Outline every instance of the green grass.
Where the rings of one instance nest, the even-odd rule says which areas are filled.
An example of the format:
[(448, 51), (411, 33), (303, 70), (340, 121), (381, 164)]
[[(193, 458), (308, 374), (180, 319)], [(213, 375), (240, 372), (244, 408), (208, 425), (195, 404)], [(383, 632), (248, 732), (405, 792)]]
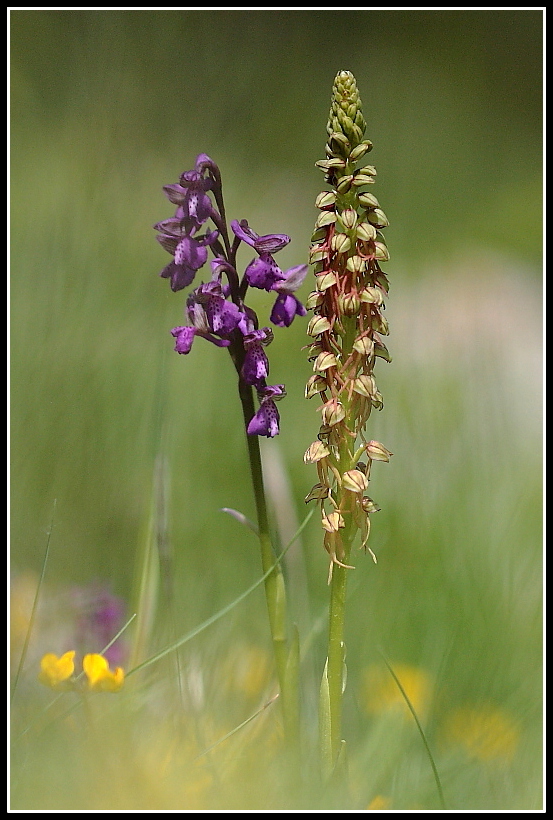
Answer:
[[(367, 431), (395, 453), (389, 465), (374, 465), (371, 490), (382, 511), (373, 517), (370, 543), (379, 563), (359, 552), (350, 580), (346, 633), (348, 680), (343, 713), (353, 808), (439, 809), (434, 775), (416, 726), (379, 654), (388, 657), (421, 718), (450, 810), (535, 810), (541, 808), (542, 517), (540, 215), (540, 23), (536, 13), (426, 15), (432, 32), (410, 13), (282, 13), (273, 29), (271, 13), (215, 13), (215, 29), (208, 13), (120, 13), (12, 12), (11, 405), (11, 556), (14, 612), (28, 613), (41, 568), (54, 501), (56, 510), (41, 602), (13, 708), (12, 809), (249, 809), (328, 805), (314, 778), (318, 688), (325, 655), (328, 566), (316, 515), (284, 560), (301, 639), (307, 782), (302, 796), (283, 798), (278, 705), (274, 703), (206, 755), (205, 751), (260, 709), (274, 694), (266, 611), (261, 587), (178, 650), (130, 677), (120, 694), (96, 696), (89, 715), (67, 695), (44, 713), (53, 695), (36, 681), (41, 654), (68, 650), (67, 591), (105, 581), (133, 613), (141, 557), (160, 512), (154, 501), (156, 458), (164, 456), (173, 607), (160, 587), (145, 658), (185, 635), (232, 602), (262, 575), (255, 536), (219, 509), (229, 506), (255, 517), (235, 377), (226, 352), (198, 341), (189, 357), (174, 355), (170, 328), (182, 322), (184, 299), (156, 276), (169, 257), (155, 242), (152, 225), (172, 212), (161, 190), (206, 150), (220, 163), (229, 218), (247, 218), (257, 231), (290, 232), (293, 241), (279, 256), (284, 267), (305, 261), (322, 178), (312, 164), (323, 155), (331, 83), (336, 70), (349, 67), (357, 76), (379, 173), (376, 194), (390, 219), (390, 366), (382, 362), (376, 376), (385, 404)], [(311, 371), (304, 352), (305, 326), (298, 320), (271, 345), (271, 376), (287, 385), (279, 439), (265, 443), (274, 482), (280, 460), (287, 499), (276, 507), (291, 534), (307, 513), (303, 500), (317, 477), (301, 458), (318, 431), (316, 399), (306, 403), (302, 391)], [(505, 58), (488, 65), (483, 55), (471, 78), (469, 57), (492, 42)], [(16, 670), (26, 625), (12, 615), (12, 662)], [(418, 51), (408, 35), (411, 22), (421, 36)], [(340, 45), (328, 53), (334, 19)], [(156, 574), (145, 603), (155, 605)], [(526, 43), (525, 60), (513, 47)]]

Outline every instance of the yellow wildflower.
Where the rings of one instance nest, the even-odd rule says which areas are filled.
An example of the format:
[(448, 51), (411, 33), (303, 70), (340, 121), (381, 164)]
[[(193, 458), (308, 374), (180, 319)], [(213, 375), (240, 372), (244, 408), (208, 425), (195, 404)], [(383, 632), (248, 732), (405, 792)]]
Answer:
[(74, 670), (74, 661), (75, 651), (71, 650), (59, 657), (53, 653), (46, 653), (41, 660), (41, 671), (38, 677), (40, 682), (52, 688), (59, 689), (67, 688), (69, 684), (69, 680), (73, 674)]
[(118, 667), (112, 672), (109, 668), (109, 663), (101, 654), (86, 654), (83, 659), (83, 669), (88, 679), (90, 689), (94, 691), (114, 692), (118, 691), (122, 688), (124, 681), (124, 672), (122, 668)]
[(379, 794), (374, 798), (371, 801), (367, 807), (367, 810), (373, 810), (380, 811), (389, 809), (391, 804), (391, 800), (390, 799)]
[(451, 711), (446, 721), (444, 734), (450, 742), (461, 745), (469, 756), (478, 760), (485, 761), (495, 759), (511, 760), (515, 753), (519, 738), (519, 731), (513, 720), (505, 711), (493, 706), (460, 707)]
[[(365, 670), (361, 691), (361, 701), (368, 714), (379, 714), (390, 710), (399, 712), (405, 716), (411, 718), (411, 714), (400, 689), (388, 670), (379, 665), (374, 665)], [(428, 710), (432, 695), (433, 686), (429, 675), (422, 669), (406, 664), (394, 664), (393, 669), (398, 678), (418, 717), (423, 717)]]

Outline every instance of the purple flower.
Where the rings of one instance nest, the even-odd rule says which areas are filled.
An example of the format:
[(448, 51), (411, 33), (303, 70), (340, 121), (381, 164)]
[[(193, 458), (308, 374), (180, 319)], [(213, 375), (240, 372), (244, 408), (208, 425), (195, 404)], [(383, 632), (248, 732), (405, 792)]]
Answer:
[(260, 387), (264, 384), (269, 371), (269, 364), (268, 359), (263, 347), (269, 344), (273, 339), (273, 331), (269, 328), (264, 328), (260, 330), (255, 330), (244, 335), (245, 358), (241, 371), (241, 376), (246, 384)]
[(260, 236), (250, 228), (246, 220), (239, 221), (234, 220), (231, 224), (232, 229), (237, 237), (255, 249), (260, 256), (250, 263), (244, 273), (248, 284), (254, 287), (270, 291), (274, 285), (283, 280), (285, 276), (271, 255), (286, 246), (291, 241), (289, 236), (282, 234), (272, 234)]
[(272, 288), (279, 293), (274, 304), (270, 317), (270, 321), (274, 324), (281, 327), (288, 327), (296, 316), (305, 316), (307, 311), (304, 306), (292, 293), (302, 285), (308, 270), (308, 266), (304, 264), (288, 269), (284, 275), (284, 279), (275, 283)]
[(295, 316), (302, 316), (306, 315), (306, 310), (302, 303), (292, 294), (279, 294), (273, 306), (270, 317), (270, 321), (277, 326), (284, 327), (290, 326)]
[(290, 242), (290, 237), (283, 234), (272, 234), (260, 236), (249, 227), (247, 220), (238, 221), (234, 220), (231, 225), (233, 231), (237, 237), (251, 246), (260, 254), (265, 253), (274, 253), (283, 248)]
[(187, 354), (190, 352), (196, 331), (195, 327), (189, 326), (180, 326), (172, 329), (171, 334), (176, 338), (175, 351), (181, 354)]
[(176, 216), (158, 223), (153, 227), (161, 233), (156, 237), (161, 245), (174, 256), (174, 260), (162, 270), (160, 277), (171, 279), (171, 289), (175, 292), (184, 288), (191, 284), (197, 271), (206, 263), (208, 254), (207, 247), (216, 241), (218, 237), (218, 231), (206, 232), (204, 236), (194, 237), (195, 227), (190, 227), (187, 231), (182, 213), (182, 208), (178, 207)]
[[(72, 590), (72, 600), (77, 612), (76, 633), (76, 640), (80, 649), (85, 652), (101, 652), (117, 634), (124, 622), (125, 606), (123, 600), (112, 593), (108, 586), (98, 583), (94, 583), (87, 587), (77, 587)], [(110, 663), (115, 664), (121, 663), (126, 653), (126, 648), (123, 640), (119, 639), (104, 653)]]
[(214, 344), (221, 347), (229, 347), (230, 341), (225, 339), (221, 339), (208, 332), (201, 331), (191, 326), (180, 326), (172, 329), (171, 334), (176, 338), (175, 351), (181, 354), (187, 354), (190, 352), (195, 335), (200, 335), (210, 341)]
[(204, 177), (194, 169), (183, 173), (180, 178), (180, 184), (165, 185), (163, 189), (170, 202), (182, 208), (187, 227), (197, 229), (211, 217), (213, 209), (211, 201), (206, 192), (212, 188), (212, 179)]
[(271, 291), (276, 284), (284, 279), (284, 275), (272, 256), (268, 253), (263, 253), (256, 259), (251, 262), (246, 269), (245, 276), (249, 284), (254, 287)]
[(189, 317), (196, 328), (214, 333), (223, 337), (228, 336), (245, 318), (245, 314), (234, 302), (227, 300), (224, 288), (217, 279), (206, 284), (201, 285), (188, 296), (187, 307)]
[(258, 390), (258, 397), (260, 400), (260, 407), (248, 424), (247, 431), (248, 435), (261, 435), (270, 438), (278, 435), (280, 417), (275, 402), (286, 395), (283, 385), (268, 385)]
[(182, 354), (186, 354), (190, 352), (195, 336), (201, 336), (216, 345), (222, 347), (228, 347), (230, 343), (229, 335), (238, 327), (242, 327), (246, 321), (246, 314), (233, 302), (225, 298), (225, 289), (217, 279), (200, 286), (187, 297), (187, 313), (191, 322), (191, 326), (180, 326), (172, 329), (171, 333), (176, 338), (175, 351)]

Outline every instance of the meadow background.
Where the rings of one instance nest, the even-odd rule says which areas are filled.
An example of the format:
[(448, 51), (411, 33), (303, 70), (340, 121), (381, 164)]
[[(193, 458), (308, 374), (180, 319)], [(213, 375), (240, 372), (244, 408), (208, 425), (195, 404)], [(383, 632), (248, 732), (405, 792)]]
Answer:
[[(344, 737), (349, 741), (353, 807), (398, 810), (438, 808), (435, 784), (417, 729), (382, 662), (385, 654), (410, 694), (433, 749), (448, 809), (524, 810), (541, 808), (542, 650), (542, 11), (191, 11), (11, 11), (11, 493), (12, 665), (17, 669), (51, 523), (54, 519), (38, 614), (13, 703), (12, 809), (260, 809), (287, 804), (271, 780), (271, 743), (279, 744), (276, 706), (192, 765), (191, 761), (258, 709), (273, 693), (265, 601), (261, 588), (164, 660), (135, 675), (119, 695), (98, 695), (93, 731), (79, 709), (50, 721), (52, 694), (36, 681), (40, 655), (75, 648), (73, 634), (97, 590), (115, 597), (128, 618), (136, 609), (139, 580), (148, 578), (139, 660), (143, 660), (229, 604), (261, 575), (256, 538), (220, 508), (254, 512), (234, 371), (225, 352), (199, 340), (188, 357), (175, 355), (169, 329), (183, 322), (185, 293), (174, 294), (158, 275), (168, 260), (151, 226), (173, 212), (162, 191), (204, 151), (221, 166), (228, 218), (246, 218), (258, 233), (290, 233), (293, 242), (277, 258), (283, 268), (306, 261), (322, 177), (313, 164), (323, 157), (332, 83), (337, 70), (350, 69), (357, 79), (378, 175), (374, 191), (388, 217), (390, 364), (381, 362), (376, 373), (385, 408), (370, 418), (368, 433), (395, 453), (389, 465), (374, 464), (371, 493), (382, 509), (372, 520), (371, 546), (379, 563), (359, 552), (349, 587)], [(278, 330), (270, 350), (272, 379), (287, 384), (278, 439), (262, 442), (276, 521), (283, 544), (307, 514), (303, 499), (317, 478), (301, 457), (318, 432), (316, 404), (302, 396), (307, 377), (305, 319)], [(315, 740), (318, 685), (326, 653), (327, 560), (316, 515), (286, 558), (292, 608), (302, 639), (307, 746)], [(152, 534), (163, 531), (166, 559), (159, 577), (141, 563)], [(134, 623), (120, 641), (132, 646)], [(303, 807), (317, 808), (315, 792)]]

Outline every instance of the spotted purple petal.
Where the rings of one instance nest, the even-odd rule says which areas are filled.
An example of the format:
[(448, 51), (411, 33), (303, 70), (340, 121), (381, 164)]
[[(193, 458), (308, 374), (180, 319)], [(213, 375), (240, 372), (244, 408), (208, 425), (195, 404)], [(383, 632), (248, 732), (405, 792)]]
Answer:
[(196, 331), (195, 327), (185, 326), (176, 327), (171, 330), (171, 334), (176, 338), (175, 351), (181, 354), (188, 354), (191, 349)]
[(253, 287), (269, 291), (273, 289), (275, 284), (284, 279), (284, 275), (272, 256), (268, 253), (264, 253), (250, 263), (245, 272), (245, 276), (249, 284)]
[(268, 399), (263, 401), (258, 410), (248, 424), (247, 431), (248, 435), (257, 435), (264, 436), (271, 438), (279, 434), (279, 423), (280, 419), (277, 407), (272, 400)]
[(249, 385), (258, 386), (266, 379), (269, 371), (269, 363), (268, 358), (260, 342), (255, 342), (247, 347), (243, 365), (241, 371), (241, 375), (245, 383)]

